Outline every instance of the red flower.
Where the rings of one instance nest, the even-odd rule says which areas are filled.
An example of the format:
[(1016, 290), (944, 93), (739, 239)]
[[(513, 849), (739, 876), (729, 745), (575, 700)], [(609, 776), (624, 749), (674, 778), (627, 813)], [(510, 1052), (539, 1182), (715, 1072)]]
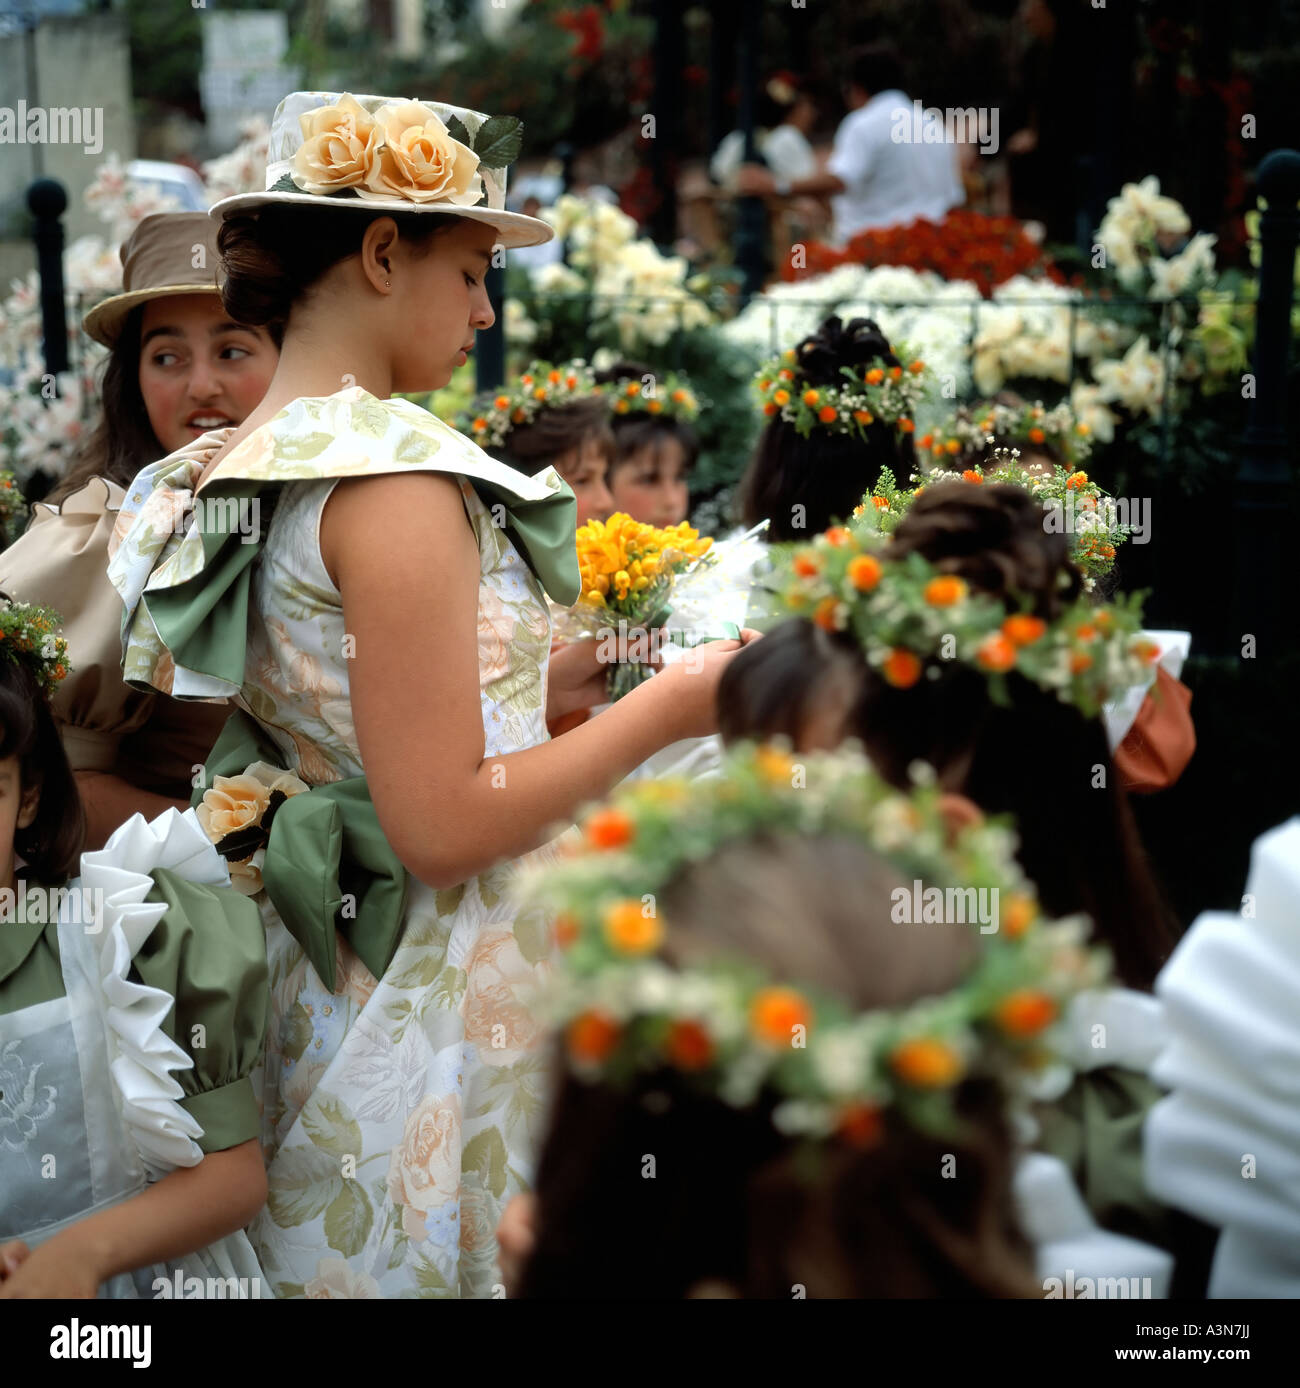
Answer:
[(601, 8), (594, 4), (588, 4), (573, 12), (562, 12), (554, 17), (557, 26), (574, 33), (578, 40), (571, 56), (578, 60), (598, 59), (603, 52), (604, 30)]
[(1031, 272), (1043, 273), (1060, 282), (1060, 273), (1012, 217), (989, 217), (959, 208), (946, 215), (941, 224), (919, 219), (908, 226), (869, 230), (852, 237), (843, 252), (815, 241), (808, 244), (803, 270), (783, 269), (783, 277), (790, 281), (823, 273), (843, 263), (904, 266), (918, 270), (931, 270), (948, 279), (972, 280), (987, 297), (996, 286), (1017, 274)]

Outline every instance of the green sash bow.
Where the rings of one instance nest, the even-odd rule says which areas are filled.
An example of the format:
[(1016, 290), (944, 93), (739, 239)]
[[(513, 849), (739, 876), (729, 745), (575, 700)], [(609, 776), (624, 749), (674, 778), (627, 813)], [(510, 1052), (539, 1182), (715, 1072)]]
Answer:
[[(254, 558), (260, 553), (282, 482), (233, 478), (213, 481), (201, 490), (207, 504), (197, 507), (193, 525), (201, 541), (204, 558), (202, 571), (173, 587), (149, 589), (142, 597), (160, 638), (179, 666), (223, 680), (239, 689), (243, 685), (246, 639)], [(574, 537), (576, 502), (567, 484), (540, 501), (526, 501), (485, 479), (468, 478), (490, 510), (501, 509), (505, 531), (545, 590), (566, 607), (578, 599), (580, 585)], [(125, 641), (133, 615), (129, 608), (123, 616), (122, 636)], [(246, 530), (250, 515), (260, 522), (256, 537)]]
[[(382, 978), (400, 942), (408, 882), (407, 875), (380, 828), (364, 776), (318, 786), (282, 801), (271, 822), (261, 877), (269, 899), (329, 991), (336, 990), (336, 943), (339, 930), (375, 978)], [(228, 720), (205, 764), (206, 779), (242, 774), (249, 764), (261, 760), (277, 766), (283, 758), (256, 720), (241, 710)], [(195, 789), (191, 803), (197, 807), (205, 792)]]

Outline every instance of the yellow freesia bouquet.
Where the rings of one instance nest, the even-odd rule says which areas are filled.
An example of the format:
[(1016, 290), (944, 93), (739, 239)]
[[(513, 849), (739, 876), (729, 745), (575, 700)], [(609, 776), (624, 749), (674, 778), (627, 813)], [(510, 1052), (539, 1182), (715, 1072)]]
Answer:
[(594, 519), (579, 527), (576, 533), (582, 592), (578, 601), (556, 626), (559, 639), (592, 636), (610, 643), (608, 688), (611, 703), (638, 686), (651, 672), (650, 662), (659, 641), (657, 633), (671, 614), (670, 599), (677, 577), (711, 563), (712, 537), (702, 537), (686, 521), (666, 529), (639, 522), (618, 511), (604, 521)]

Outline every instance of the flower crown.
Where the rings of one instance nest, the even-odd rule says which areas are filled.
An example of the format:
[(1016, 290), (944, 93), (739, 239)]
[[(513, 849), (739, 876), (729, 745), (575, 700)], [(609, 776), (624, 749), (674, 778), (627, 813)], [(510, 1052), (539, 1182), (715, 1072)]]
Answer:
[(8, 543), (12, 537), (10, 533), (15, 521), (26, 512), (27, 504), (15, 474), (9, 469), (0, 469), (0, 548)]
[(646, 381), (639, 377), (622, 377), (599, 388), (610, 395), (613, 413), (620, 418), (642, 413), (692, 422), (700, 415), (701, 407), (699, 399), (686, 377), (670, 372), (662, 374), (657, 373), (650, 378), (648, 395)]
[(1015, 672), (1091, 717), (1097, 716), (1107, 699), (1149, 679), (1150, 667), (1160, 656), (1159, 646), (1141, 635), (1141, 594), (1099, 605), (1082, 596), (1049, 622), (1025, 611), (1009, 615), (1000, 599), (971, 589), (963, 578), (945, 572), (915, 553), (893, 559), (888, 540), (869, 523), (832, 527), (808, 544), (781, 546), (776, 558), (776, 587), (785, 606), (831, 632), (851, 632), (869, 663), (890, 686), (906, 690), (954, 662), (985, 673), (994, 702), (1009, 704), (1006, 676)]
[(914, 416), (928, 389), (929, 373), (923, 361), (914, 358), (908, 366), (873, 366), (858, 370), (845, 366), (839, 369), (846, 382), (842, 385), (801, 384), (795, 349), (789, 349), (768, 361), (756, 373), (753, 381), (766, 417), (778, 416), (795, 427), (800, 436), (809, 437), (816, 428), (866, 439), (866, 430), (878, 420), (907, 435), (914, 432)]
[(1037, 401), (1016, 407), (994, 402), (963, 406), (934, 430), (917, 439), (917, 450), (937, 460), (960, 455), (968, 459), (991, 446), (993, 437), (1030, 448), (1052, 447), (1073, 470), (1088, 458), (1092, 450), (1092, 439), (1088, 424), (1078, 420), (1067, 402), (1049, 409)]
[(26, 665), (34, 675), (41, 690), (48, 697), (52, 697), (58, 686), (70, 671), (67, 641), (56, 631), (63, 621), (60, 614), (47, 607), (16, 603), (6, 598), (0, 598), (0, 651), (13, 663)]
[[(538, 1006), (562, 1034), (573, 1072), (621, 1085), (638, 1073), (673, 1069), (736, 1108), (751, 1105), (765, 1086), (779, 1098), (772, 1120), (781, 1132), (872, 1144), (881, 1136), (886, 1109), (933, 1131), (951, 1127), (953, 1088), (971, 1073), (1006, 1073), (1043, 1065), (1052, 1026), (1073, 993), (1102, 981), (1106, 967), (1103, 954), (1081, 948), (1086, 920), (1041, 920), (1035, 894), (1012, 857), (1014, 838), (1002, 824), (983, 823), (951, 833), (940, 812), (932, 775), (907, 794), (888, 786), (854, 747), (795, 760), (780, 747), (742, 744), (729, 750), (719, 779), (672, 777), (625, 786), (581, 821), (583, 844), (524, 880), (528, 897), (558, 912), (554, 928), (564, 961)], [(842, 1000), (774, 980), (751, 961), (720, 958), (686, 967), (672, 967), (661, 951), (670, 928), (655, 903), (682, 869), (713, 856), (726, 844), (774, 834), (857, 838), (897, 869), (911, 899), (920, 880), (957, 903), (970, 888), (991, 893), (993, 924), (969, 973), (950, 993), (855, 1015)]]
[(583, 359), (575, 359), (558, 365), (536, 360), (520, 375), (496, 390), (477, 396), (457, 422), (457, 427), (482, 448), (501, 447), (512, 430), (532, 422), (541, 411), (562, 406), (599, 393), (590, 368)]
[(1115, 567), (1117, 547), (1128, 538), (1132, 527), (1119, 521), (1115, 500), (1084, 472), (1056, 465), (1051, 472), (1030, 472), (1020, 465), (1018, 448), (993, 448), (989, 471), (977, 463), (961, 471), (937, 469), (927, 472), (912, 489), (900, 489), (890, 469), (883, 469), (874, 489), (854, 511), (853, 515), (888, 535), (927, 487), (953, 481), (980, 486), (986, 483), (1021, 487), (1045, 508), (1044, 527), (1071, 534), (1071, 561), (1084, 573), (1088, 589)]

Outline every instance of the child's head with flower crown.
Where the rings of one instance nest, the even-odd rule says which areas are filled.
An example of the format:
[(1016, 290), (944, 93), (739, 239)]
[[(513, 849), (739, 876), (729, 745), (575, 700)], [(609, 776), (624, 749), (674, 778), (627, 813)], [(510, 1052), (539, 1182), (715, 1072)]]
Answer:
[(687, 381), (639, 362), (618, 361), (596, 373), (596, 381), (607, 389), (611, 402), (611, 421), (615, 445), (610, 464), (609, 485), (614, 510), (627, 513), (637, 520), (665, 529), (685, 521), (689, 513), (689, 479), (701, 448), (694, 422), (699, 412), (699, 402)]
[(557, 364), (537, 360), (498, 389), (478, 396), (458, 423), (461, 430), (497, 458), (531, 476), (551, 466), (573, 490), (577, 503), (577, 524), (605, 517), (614, 507), (607, 485), (614, 445), (607, 399), (597, 390), (587, 363), (576, 360)]
[(885, 469), (902, 478), (914, 471), (913, 422), (908, 412), (923, 363), (900, 360), (874, 320), (855, 318), (846, 324), (832, 315), (815, 332), (765, 367), (757, 380), (766, 421), (747, 471), (738, 486), (738, 507), (746, 528), (770, 519), (769, 540), (794, 542), (820, 532), (835, 520), (848, 516)]
[[(1019, 487), (947, 483), (925, 488), (887, 542), (850, 564), (915, 598), (915, 632), (926, 632), (932, 650), (888, 649), (876, 620), (863, 613), (838, 625), (824, 604), (779, 625), (729, 668), (719, 690), (720, 729), (725, 740), (784, 735), (802, 749), (831, 748), (856, 737), (885, 777), (900, 786), (918, 759), (936, 768), (941, 783), (991, 813), (1012, 813), (1020, 827), (1020, 860), (1055, 913), (1086, 911), (1115, 949), (1120, 976), (1131, 986), (1148, 988), (1172, 945), (1172, 921), (1147, 867), (1123, 788), (1114, 768), (1100, 711), (1106, 692), (1099, 679), (1121, 658), (1110, 642), (1142, 647), (1129, 629), (1138, 622), (1129, 609), (1099, 609), (1099, 626), (1082, 596), (1082, 576), (1069, 559), (1070, 536), (1046, 529), (1042, 507)], [(961, 633), (958, 616), (969, 594), (995, 600), (993, 627), (981, 645)], [(818, 557), (796, 551), (792, 569), (816, 569)], [(825, 536), (851, 538), (848, 529), (832, 527)], [(883, 607), (887, 586), (870, 588)], [(1100, 628), (1119, 620), (1124, 632)]]
[(84, 835), (84, 816), (78, 792), (51, 711), (48, 692), (67, 672), (66, 645), (57, 634), (57, 616), (46, 609), (17, 605), (0, 595), (0, 887), (13, 887), (17, 855), (25, 861), (24, 875), (34, 882), (56, 885), (76, 873)]
[[(562, 950), (558, 979), (541, 1008), (559, 1030), (562, 1075), (537, 1173), (533, 1248), (518, 1293), (538, 1297), (1000, 1297), (1035, 1295), (1030, 1250), (1013, 1214), (1007, 1097), (1020, 1063), (1036, 1061), (1068, 992), (1096, 970), (1074, 927), (1043, 920), (998, 828), (983, 823), (954, 830), (934, 790), (896, 794), (853, 752), (794, 759), (775, 747), (733, 748), (718, 780), (656, 782), (629, 789), (583, 819), (584, 846), (538, 877)], [(1001, 883), (1000, 927), (985, 935), (975, 923), (912, 921), (916, 886), (990, 884)]]

